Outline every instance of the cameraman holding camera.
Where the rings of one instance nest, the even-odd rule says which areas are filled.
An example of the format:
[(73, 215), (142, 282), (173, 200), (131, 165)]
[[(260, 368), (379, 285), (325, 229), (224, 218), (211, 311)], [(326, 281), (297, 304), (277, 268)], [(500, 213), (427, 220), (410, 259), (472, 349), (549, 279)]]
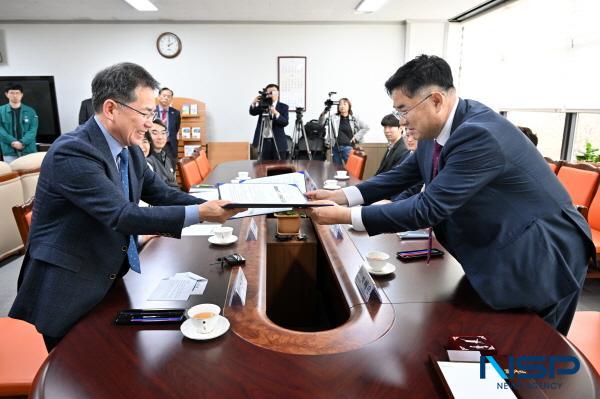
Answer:
[[(279, 87), (275, 84), (269, 84), (261, 91), (261, 95), (254, 98), (249, 110), (250, 115), (259, 116), (253, 140), (252, 146), (258, 149), (261, 138), (261, 122), (264, 113), (268, 113), (272, 123), (272, 127), (273, 139), (267, 140), (263, 140), (263, 145), (261, 157), (262, 160), (269, 160), (286, 159), (288, 147), (284, 129), (288, 124), (288, 105), (279, 102)], [(277, 148), (273, 145), (273, 140), (275, 141)], [(279, 151), (279, 156), (276, 152)]]
[[(338, 112), (331, 117), (333, 123), (333, 127), (337, 136), (337, 142), (330, 144), (333, 146), (332, 153), (332, 161), (337, 164), (342, 164), (340, 154), (342, 155), (344, 164), (348, 159), (349, 155), (355, 145), (362, 141), (362, 139), (369, 130), (369, 126), (365, 123), (353, 115), (351, 101), (347, 98), (340, 98), (338, 106)], [(323, 125), (326, 123), (327, 115), (331, 106), (334, 102), (326, 103), (326, 108), (319, 118), (319, 122)]]

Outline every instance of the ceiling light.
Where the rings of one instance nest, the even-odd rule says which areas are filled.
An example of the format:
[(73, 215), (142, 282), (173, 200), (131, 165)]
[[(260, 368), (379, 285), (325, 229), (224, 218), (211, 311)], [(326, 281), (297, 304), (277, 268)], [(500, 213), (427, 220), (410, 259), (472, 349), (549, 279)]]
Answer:
[(372, 13), (380, 9), (384, 4), (387, 0), (361, 0), (359, 4), (355, 7), (355, 12), (358, 13)]
[(140, 11), (158, 11), (158, 8), (152, 3), (148, 0), (125, 0), (125, 1), (137, 10)]

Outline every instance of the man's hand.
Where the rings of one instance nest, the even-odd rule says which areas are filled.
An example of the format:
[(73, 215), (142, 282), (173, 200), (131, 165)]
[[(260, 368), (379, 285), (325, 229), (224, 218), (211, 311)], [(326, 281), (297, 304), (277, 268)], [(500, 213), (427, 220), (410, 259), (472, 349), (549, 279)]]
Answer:
[(327, 200), (332, 201), (340, 205), (348, 205), (347, 199), (345, 195), (342, 190), (336, 190), (332, 191), (319, 189), (320, 190), (310, 191), (305, 194), (311, 201), (323, 200)]
[(235, 215), (240, 212), (246, 211), (246, 208), (224, 209), (223, 206), (231, 202), (230, 201), (222, 200), (211, 200), (213, 201), (208, 201), (201, 204), (198, 206), (201, 221), (214, 222), (219, 223), (223, 223), (231, 217)]
[(20, 141), (14, 140), (16, 141), (11, 142), (11, 147), (17, 150), (21, 150), (25, 147), (23, 145)]
[(270, 109), (271, 116), (275, 117), (273, 118), (278, 118), (280, 114), (275, 108), (274, 106), (271, 106)]
[(254, 106), (255, 105), (260, 101), (260, 96), (256, 96), (253, 100), (251, 104)]
[(307, 215), (315, 222), (322, 225), (343, 224), (352, 224), (351, 216), (351, 212), (350, 208), (340, 206), (331, 201), (327, 201), (314, 201), (313, 203), (333, 204), (333, 206), (307, 208)]

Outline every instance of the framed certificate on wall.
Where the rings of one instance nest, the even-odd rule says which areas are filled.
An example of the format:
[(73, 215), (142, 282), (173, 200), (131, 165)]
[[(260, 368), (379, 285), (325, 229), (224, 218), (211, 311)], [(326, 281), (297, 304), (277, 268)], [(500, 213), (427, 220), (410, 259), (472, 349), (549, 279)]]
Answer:
[(280, 90), (280, 100), (288, 105), (290, 111), (295, 111), (297, 107), (306, 109), (306, 69), (307, 57), (303, 56), (278, 56), (278, 83)]

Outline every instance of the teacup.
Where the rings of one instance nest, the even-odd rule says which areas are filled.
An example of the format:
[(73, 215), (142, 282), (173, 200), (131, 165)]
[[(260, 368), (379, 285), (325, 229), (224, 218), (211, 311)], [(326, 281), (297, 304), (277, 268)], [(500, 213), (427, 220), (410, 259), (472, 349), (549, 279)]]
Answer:
[(225, 242), (232, 238), (233, 227), (223, 226), (219, 226), (221, 227), (215, 227), (213, 230), (214, 235), (217, 239), (218, 241)]
[(376, 271), (380, 271), (386, 266), (387, 262), (390, 257), (387, 253), (380, 251), (371, 251), (367, 253), (366, 258), (367, 262), (372, 270)]
[(335, 176), (339, 178), (347, 178), (348, 176), (348, 172), (345, 170), (338, 170)]
[(249, 172), (241, 171), (239, 171), (238, 174), (237, 179), (241, 180), (248, 179), (249, 177)]
[(219, 306), (212, 304), (201, 304), (191, 307), (187, 312), (187, 316), (191, 321), (197, 332), (202, 334), (209, 333), (214, 330), (217, 323), (219, 314), (221, 310)]
[(324, 185), (324, 187), (337, 187), (337, 181), (333, 179), (329, 179), (331, 180), (325, 180)]
[(237, 179), (232, 179), (230, 182), (233, 184), (239, 184), (240, 182), (240, 180), (236, 178)]

